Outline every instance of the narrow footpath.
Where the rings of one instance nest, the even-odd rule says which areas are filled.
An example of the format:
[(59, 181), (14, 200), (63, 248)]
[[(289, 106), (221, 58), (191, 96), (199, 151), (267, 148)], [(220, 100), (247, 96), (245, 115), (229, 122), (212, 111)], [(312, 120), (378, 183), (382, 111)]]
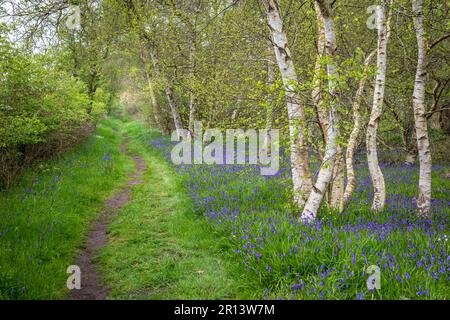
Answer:
[[(83, 250), (76, 260), (75, 264), (79, 266), (81, 271), (81, 289), (77, 290), (71, 290), (70, 297), (73, 300), (105, 300), (112, 290), (103, 283), (101, 274), (99, 272), (95, 260), (101, 249), (107, 244), (109, 240), (107, 232), (108, 226), (117, 215), (121, 208), (130, 201), (131, 187), (141, 184), (143, 181), (141, 178), (146, 168), (145, 160), (141, 157), (136, 155), (131, 155), (135, 163), (136, 169), (135, 173), (129, 174), (128, 187), (125, 187), (117, 192), (111, 197), (105, 201), (105, 209), (101, 212), (99, 216), (93, 223), (85, 241)], [(120, 148), (122, 153), (128, 153), (127, 145), (129, 142), (128, 137), (125, 142)]]

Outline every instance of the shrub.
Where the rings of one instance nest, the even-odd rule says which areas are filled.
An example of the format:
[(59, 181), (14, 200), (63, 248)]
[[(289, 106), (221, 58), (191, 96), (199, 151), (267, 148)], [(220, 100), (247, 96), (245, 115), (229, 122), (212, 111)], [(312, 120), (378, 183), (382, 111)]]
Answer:
[(109, 94), (99, 87), (95, 94), (92, 102), (89, 97), (86, 86), (81, 80), (62, 70), (52, 63), (48, 56), (27, 54), (15, 48), (0, 31), (0, 187), (9, 185), (21, 168), (29, 164), (37, 158), (59, 153), (82, 139), (92, 131), (94, 123), (106, 113), (109, 99)]
[(110, 99), (110, 95), (101, 88), (97, 88), (92, 102), (91, 117), (92, 115), (93, 119), (97, 121), (106, 115), (108, 110), (108, 103)]

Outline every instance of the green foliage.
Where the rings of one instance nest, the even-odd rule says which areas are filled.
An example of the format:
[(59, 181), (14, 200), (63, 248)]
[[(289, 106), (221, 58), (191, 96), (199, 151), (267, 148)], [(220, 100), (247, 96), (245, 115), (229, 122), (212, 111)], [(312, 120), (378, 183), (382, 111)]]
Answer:
[(46, 149), (48, 153), (56, 153), (60, 151), (53, 148), (63, 148), (70, 145), (86, 135), (87, 127), (99, 120), (106, 113), (110, 95), (101, 88), (97, 88), (92, 102), (89, 97), (86, 84), (68, 72), (59, 68), (54, 62), (56, 53), (46, 55), (29, 53), (12, 45), (8, 40), (6, 34), (0, 34), (0, 180), (2, 185), (8, 185), (18, 171), (11, 168), (27, 165), (25, 161), (31, 161), (36, 155)]
[(56, 69), (50, 65), (46, 65), (44, 60), (26, 54), (11, 46), (5, 38), (0, 38), (1, 43), (0, 60), (0, 88), (0, 117), (2, 124), (0, 134), (0, 147), (5, 148), (36, 143), (45, 141), (47, 136), (53, 132), (58, 132), (78, 129), (83, 124), (90, 120), (88, 113), (89, 99), (84, 85), (81, 81), (66, 73)]
[(16, 50), (11, 45), (4, 37), (0, 35), (0, 148), (3, 148), (20, 144), (27, 144), (40, 142), (47, 130), (42, 118), (35, 112), (40, 103), (42, 97), (38, 89), (44, 85), (42, 77), (44, 70), (32, 63), (30, 58)]
[(101, 88), (97, 88), (92, 103), (91, 115), (93, 119), (97, 120), (101, 118), (107, 114), (108, 109), (108, 105), (110, 97), (108, 93), (106, 92)]

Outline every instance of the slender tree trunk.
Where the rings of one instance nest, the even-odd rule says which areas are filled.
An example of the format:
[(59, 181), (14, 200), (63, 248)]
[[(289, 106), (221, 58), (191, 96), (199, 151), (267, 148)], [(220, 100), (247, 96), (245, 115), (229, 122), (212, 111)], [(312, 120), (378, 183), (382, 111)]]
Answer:
[(350, 200), (356, 185), (356, 179), (353, 165), (354, 153), (357, 143), (361, 128), (361, 118), (360, 107), (362, 98), (364, 91), (365, 85), (367, 81), (365, 74), (371, 62), (377, 51), (373, 50), (367, 57), (364, 64), (365, 65), (363, 77), (360, 79), (359, 83), (358, 88), (355, 95), (352, 107), (354, 124), (348, 142), (346, 153), (346, 161), (347, 183), (345, 189), (342, 203), (340, 207), (340, 212), (342, 212)]
[(418, 155), (417, 142), (416, 137), (414, 115), (411, 115), (408, 113), (405, 118), (404, 125), (405, 129), (403, 131), (404, 138), (403, 139), (405, 144), (406, 154), (404, 164), (408, 165), (412, 165), (416, 162)]
[(321, 73), (322, 69), (322, 59), (325, 49), (325, 37), (322, 14), (320, 10), (319, 6), (317, 2), (314, 3), (315, 8), (318, 33), (317, 46), (317, 52), (318, 52), (315, 64), (314, 71), (313, 86), (311, 94), (313, 103), (316, 110), (317, 117), (322, 135), (323, 141), (323, 145), (325, 145), (327, 141), (327, 136), (328, 128), (329, 124), (327, 111), (323, 104), (322, 89)]
[(342, 146), (338, 144), (336, 148), (336, 157), (332, 177), (329, 204), (331, 208), (336, 209), (340, 209), (342, 206), (345, 187), (345, 165), (344, 152)]
[[(274, 117), (273, 110), (273, 103), (272, 99), (269, 94), (267, 99), (266, 122), (267, 135), (266, 135), (264, 143), (264, 148), (269, 148), (271, 144), (271, 140), (270, 129), (272, 129)], [(275, 80), (274, 62), (272, 60), (272, 48), (273, 47), (269, 46), (268, 49), (269, 52), (267, 64), (267, 76), (268, 86), (272, 86)]]
[(318, 175), (317, 181), (312, 189), (301, 216), (301, 220), (306, 221), (314, 220), (316, 216), (321, 204), (328, 185), (331, 181), (337, 150), (336, 142), (335, 140), (338, 133), (336, 126), (336, 112), (338, 101), (338, 95), (336, 90), (338, 75), (336, 65), (334, 60), (336, 51), (336, 40), (334, 22), (333, 16), (329, 2), (326, 0), (317, 1), (323, 18), (326, 46), (326, 53), (330, 60), (327, 64), (328, 87), (330, 98), (332, 105), (328, 112), (329, 124), (327, 134), (327, 140), (324, 157)]
[(423, 0), (413, 0), (414, 24), (418, 46), (418, 58), (413, 95), (413, 104), (415, 123), (415, 127), (420, 166), (419, 179), (419, 195), (417, 200), (418, 214), (424, 216), (430, 216), (431, 186), (431, 179), (432, 163), (427, 125), (427, 120), (425, 114), (425, 94), (427, 67), (427, 44), (423, 19)]
[(444, 90), (445, 86), (444, 85), (441, 89), (442, 84), (440, 80), (436, 79), (434, 79), (435, 83), (433, 90), (432, 104), (426, 117), (427, 118), (429, 127), (433, 129), (440, 130), (441, 128), (440, 117), (441, 119), (441, 112), (438, 111), (438, 106), (440, 98)]
[(169, 106), (171, 110), (174, 123), (176, 131), (178, 132), (179, 136), (181, 136), (183, 127), (180, 115), (178, 111), (178, 109), (175, 103), (173, 90), (171, 86), (167, 85), (169, 86), (166, 86), (165, 91)]
[[(173, 97), (173, 90), (168, 83), (167, 85), (166, 83), (165, 88), (166, 97), (172, 114), (173, 122), (179, 136), (183, 135), (181, 118)], [(154, 45), (153, 40), (150, 34), (146, 32), (145, 28), (141, 28), (139, 34), (141, 38), (145, 42), (148, 47), (149, 54), (152, 61), (153, 66), (153, 70), (158, 78), (162, 79), (163, 77), (159, 67), (159, 63), (158, 58), (154, 50)], [(126, 0), (126, 4), (129, 10), (127, 11), (131, 20), (135, 19), (140, 22), (140, 16), (139, 11), (132, 0)], [(164, 131), (168, 131), (167, 125), (166, 124)]]
[[(180, 137), (182, 135), (182, 131), (183, 127), (180, 115), (177, 107), (174, 100), (172, 87), (168, 84), (166, 84), (165, 87), (165, 92), (169, 107), (170, 107), (175, 128)], [(159, 63), (158, 58), (155, 53), (153, 47), (154, 46), (149, 45), (149, 52), (152, 60), (153, 66), (155, 72), (158, 77), (161, 77), (161, 72), (159, 68)]]
[(389, 19), (386, 19), (386, 5), (391, 2), (387, 0), (382, 0), (382, 4), (377, 11), (377, 24), (378, 36), (377, 59), (377, 72), (374, 91), (373, 104), (367, 130), (366, 141), (367, 154), (368, 162), (368, 166), (374, 189), (374, 197), (372, 205), (372, 209), (378, 211), (383, 210), (385, 202), (386, 194), (384, 177), (379, 165), (377, 150), (377, 135), (379, 120), (382, 114), (383, 101), (385, 89), (385, 83), (387, 56), (387, 44), (390, 32), (389, 28)]
[(292, 176), (294, 199), (299, 207), (303, 207), (306, 198), (312, 187), (312, 182), (309, 167), (307, 142), (305, 136), (305, 113), (298, 94), (296, 91), (296, 85), (298, 81), (296, 72), (288, 45), (287, 37), (283, 29), (283, 22), (279, 12), (277, 1), (273, 0), (261, 0), (265, 8), (267, 16), (268, 24), (272, 33), (273, 45), (277, 62), (283, 81), (285, 88), (285, 95), (287, 104), (289, 123), (291, 156)]
[(429, 118), (428, 117), (429, 127), (432, 129), (438, 130), (442, 130), (441, 122), (440, 120), (441, 116), (441, 112), (436, 111), (438, 112), (433, 112)]
[(196, 18), (198, 7), (201, 4), (196, 0), (189, 0), (188, 5), (188, 11), (190, 16), (192, 16), (188, 18), (187, 28), (189, 29), (189, 63), (190, 69), (189, 76), (191, 83), (190, 89), (189, 106), (189, 117), (188, 128), (193, 135), (194, 131), (194, 123), (196, 120), (196, 101), (193, 87), (192, 85), (195, 78), (195, 69), (196, 65), (195, 61), (196, 41), (197, 37), (196, 24)]
[[(321, 75), (322, 69), (322, 59), (325, 48), (325, 40), (324, 19), (318, 2), (314, 2), (318, 33), (317, 48), (318, 54), (315, 65), (312, 94), (312, 98), (323, 139), (323, 145), (325, 146), (327, 142), (327, 134), (329, 125), (328, 112), (323, 100)], [(344, 156), (342, 147), (338, 145), (337, 150), (336, 159), (333, 171), (331, 185), (329, 189), (329, 205), (333, 208), (338, 209), (343, 200), (344, 188), (344, 167), (345, 169)]]
[(232, 113), (231, 119), (234, 120), (236, 119), (239, 113), (239, 110), (238, 109), (234, 109)]
[(163, 127), (161, 119), (161, 112), (158, 104), (156, 98), (153, 87), (153, 83), (151, 78), (147, 70), (145, 70), (145, 74), (148, 86), (151, 104), (152, 106), (153, 114), (156, 125), (161, 129)]
[(410, 148), (412, 149), (408, 149), (407, 152), (405, 159), (404, 164), (409, 166), (413, 165), (416, 161), (417, 157), (417, 150), (414, 148)]
[(156, 125), (161, 132), (165, 133), (165, 130), (163, 122), (163, 118), (162, 114), (161, 109), (157, 101), (153, 86), (153, 81), (147, 67), (148, 59), (147, 61), (146, 55), (144, 50), (141, 50), (141, 52), (140, 56), (146, 79), (148, 87), (150, 98), (151, 108), (154, 119)]
[[(191, 133), (193, 133), (195, 117), (196, 115), (196, 108), (194, 94), (193, 89), (191, 88), (189, 104), (189, 121), (188, 128)], [(194, 76), (194, 64), (193, 57), (195, 48), (194, 43), (194, 37), (196, 36), (192, 36), (190, 40), (189, 55), (190, 73), (190, 77), (191, 81), (193, 80)]]
[(196, 111), (195, 100), (193, 94), (194, 93), (190, 93), (189, 110), (189, 130), (192, 134), (193, 131), (195, 118)]

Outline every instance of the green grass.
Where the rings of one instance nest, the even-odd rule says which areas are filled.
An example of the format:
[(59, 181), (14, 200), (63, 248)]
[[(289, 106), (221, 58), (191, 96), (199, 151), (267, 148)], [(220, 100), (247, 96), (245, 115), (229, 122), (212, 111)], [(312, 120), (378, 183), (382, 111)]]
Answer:
[[(450, 181), (446, 176), (449, 167), (445, 165), (433, 167), (433, 219), (424, 219), (417, 216), (413, 197), (417, 195), (418, 166), (392, 165), (382, 164), (387, 190), (386, 208), (383, 212), (375, 213), (370, 208), (372, 197), (369, 173), (363, 162), (357, 167), (357, 186), (349, 207), (341, 214), (323, 207), (317, 220), (311, 225), (300, 224), (296, 215), (299, 210), (291, 202), (289, 170), (277, 178), (265, 178), (251, 166), (232, 167), (228, 166), (186, 165), (177, 169), (194, 200), (194, 210), (226, 235), (234, 252), (236, 265), (244, 265), (241, 273), (246, 273), (250, 282), (258, 284), (259, 292), (255, 293), (258, 298), (309, 299), (448, 299), (450, 295), (450, 258), (448, 190), (450, 190)], [(367, 287), (367, 267), (377, 264), (381, 270), (381, 290), (373, 291)], [(152, 142), (169, 160), (172, 147), (168, 140), (158, 139)]]
[(129, 151), (144, 157), (148, 167), (143, 178), (145, 183), (132, 187), (132, 197), (109, 228), (111, 242), (102, 251), (98, 261), (106, 281), (113, 289), (111, 299), (224, 299), (253, 298), (255, 291), (231, 255), (230, 244), (222, 232), (216, 229), (203, 218), (193, 213), (191, 199), (182, 186), (180, 178), (159, 154), (148, 145), (149, 138), (159, 136), (140, 123), (123, 118), (125, 120), (109, 119), (100, 123), (95, 133), (86, 141), (59, 158), (37, 164), (26, 171), (18, 184), (11, 189), (0, 194), (0, 299), (64, 299), (68, 297), (66, 268), (73, 264), (88, 231), (91, 222), (103, 208), (104, 200), (118, 190), (128, 187), (126, 183), (128, 174), (135, 170), (130, 154), (121, 154), (120, 147), (126, 134), (130, 139)]
[[(234, 172), (225, 166), (186, 166), (181, 172), (196, 201), (195, 210), (206, 217), (220, 230), (225, 231), (235, 252), (236, 264), (244, 263), (248, 269), (241, 270), (250, 277), (256, 277), (261, 289), (257, 297), (297, 299), (448, 299), (450, 295), (450, 284), (448, 280), (450, 243), (447, 239), (450, 235), (448, 200), (449, 180), (445, 176), (448, 167), (436, 167), (433, 171), (433, 202), (438, 201), (434, 218), (430, 221), (417, 218), (411, 199), (417, 192), (418, 167), (395, 166), (383, 168), (388, 189), (388, 199), (385, 212), (375, 213), (370, 208), (371, 198), (368, 172), (363, 166), (357, 167), (358, 177), (357, 189), (347, 212), (340, 214), (323, 208), (319, 216), (319, 221), (311, 226), (299, 223), (290, 206), (290, 189), (287, 177), (276, 179), (265, 179), (248, 166)], [(381, 269), (381, 291), (369, 291), (366, 284), (368, 276), (366, 269), (371, 265), (379, 265)], [(159, 146), (166, 145), (158, 141)]]
[(112, 286), (111, 298), (116, 299), (237, 299), (254, 298), (256, 291), (247, 275), (243, 274), (241, 268), (232, 255), (229, 242), (223, 233), (207, 222), (204, 218), (193, 213), (191, 199), (182, 186), (180, 178), (159, 154), (148, 145), (149, 140), (156, 137), (157, 133), (149, 131), (144, 125), (136, 122), (129, 122), (124, 128), (131, 140), (129, 151), (143, 156), (148, 167), (143, 177), (144, 183), (133, 188), (131, 201), (125, 205), (119, 215), (109, 228), (111, 242), (101, 253), (100, 261), (108, 284)]
[[(89, 139), (60, 158), (38, 164), (27, 170), (18, 185), (7, 191), (0, 193), (0, 299), (54, 299), (67, 297), (66, 281), (67, 277), (66, 270), (68, 266), (73, 264), (79, 247), (83, 240), (89, 227), (89, 222), (96, 217), (103, 204), (103, 200), (125, 183), (127, 173), (134, 168), (130, 158), (120, 153), (119, 147), (123, 140), (119, 130), (120, 120), (107, 120), (100, 123), (96, 131)], [(106, 159), (108, 153), (111, 160)]]
[[(161, 136), (138, 121), (112, 119), (102, 122), (94, 135), (62, 157), (36, 166), (26, 172), (19, 184), (7, 192), (0, 194), (0, 299), (50, 299), (67, 298), (66, 270), (74, 261), (91, 222), (102, 209), (105, 198), (122, 188), (132, 188), (131, 198), (108, 228), (111, 242), (101, 250), (98, 260), (105, 281), (112, 288), (111, 299), (258, 299), (263, 297), (305, 299), (353, 299), (365, 293), (364, 299), (448, 299), (450, 291), (447, 278), (437, 272), (448, 266), (449, 242), (441, 239), (448, 234), (448, 208), (444, 207), (450, 185), (444, 174), (448, 167), (437, 168), (433, 171), (434, 197), (443, 201), (441, 211), (426, 232), (415, 220), (412, 207), (406, 205), (416, 193), (417, 173), (414, 168), (393, 167), (384, 168), (389, 197), (400, 196), (390, 201), (397, 206), (375, 216), (369, 209), (370, 201), (367, 170), (360, 167), (358, 187), (348, 213), (341, 216), (321, 212), (322, 227), (314, 228), (297, 224), (292, 212), (286, 179), (266, 179), (248, 169), (229, 173), (225, 167), (197, 166), (180, 175), (149, 142)], [(129, 154), (119, 153), (125, 135), (130, 139), (129, 152), (143, 157), (147, 165), (140, 185), (129, 187), (126, 183), (128, 174), (136, 170)], [(382, 291), (373, 293), (366, 290), (366, 267), (378, 263), (382, 268)], [(370, 232), (364, 228), (350, 231), (346, 228), (370, 223), (384, 224), (385, 231)], [(239, 213), (231, 220), (229, 212)]]

